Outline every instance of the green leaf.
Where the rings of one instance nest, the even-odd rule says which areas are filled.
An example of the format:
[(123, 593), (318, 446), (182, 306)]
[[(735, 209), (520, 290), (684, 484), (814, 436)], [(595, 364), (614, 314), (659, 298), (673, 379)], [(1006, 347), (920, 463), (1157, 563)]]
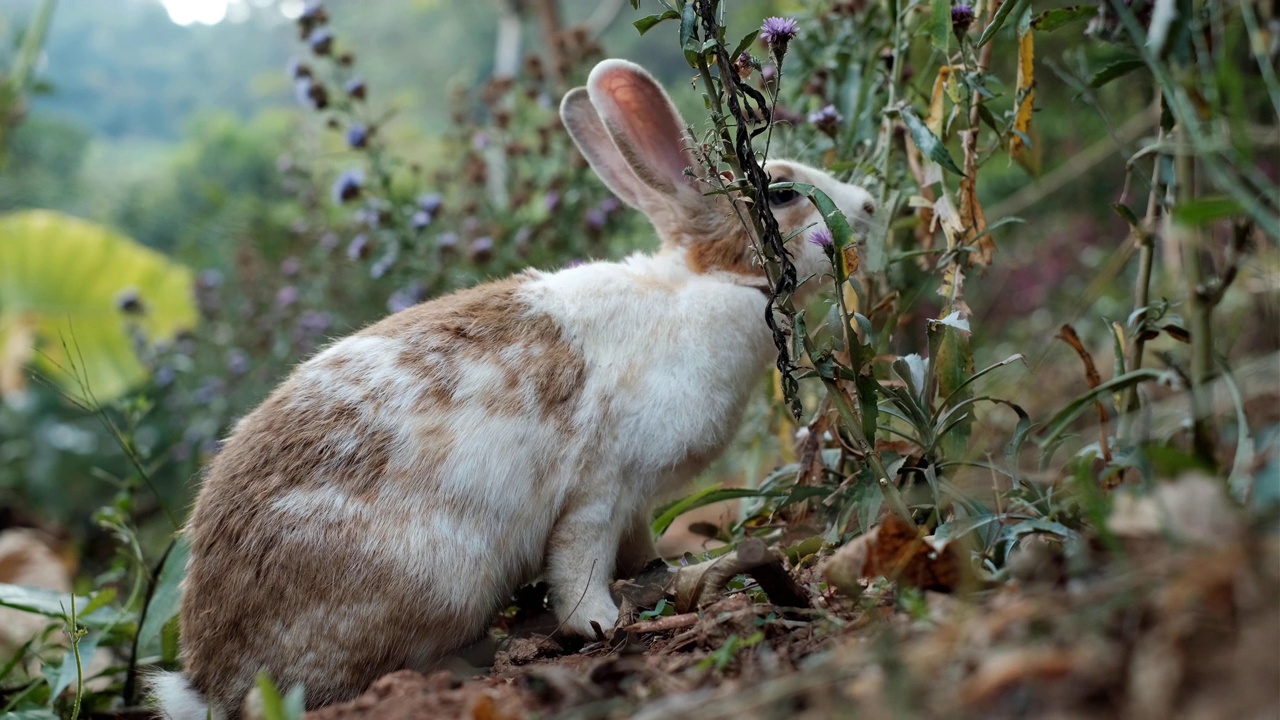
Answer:
[(1077, 397), (1051, 418), (1037, 442), (1044, 448), (1050, 447), (1078, 416), (1093, 404), (1097, 397), (1143, 382), (1160, 380), (1165, 377), (1165, 372), (1147, 368), (1141, 368), (1113, 378)]
[[(70, 594), (50, 590), (0, 583), (0, 606), (61, 620), (67, 617), (71, 609)], [(87, 613), (77, 614), (77, 621), (86, 627), (96, 629), (105, 629), (115, 624), (120, 619), (121, 611), (113, 608), (102, 607)], [(76, 596), (76, 608), (92, 606), (94, 602), (94, 597)]]
[(981, 47), (991, 40), (995, 33), (999, 31), (1011, 14), (1016, 15), (1020, 14), (1022, 8), (1029, 4), (1029, 0), (1005, 1), (997, 11), (991, 22), (983, 31), (976, 44), (977, 47)]
[(949, 52), (949, 43), (952, 32), (951, 7), (951, 0), (931, 0), (930, 37), (933, 46), (944, 53)]
[(901, 109), (900, 113), (915, 144), (925, 156), (937, 163), (945, 169), (964, 178), (964, 173), (954, 161), (942, 141), (935, 135), (928, 128), (908, 105)]
[(668, 10), (660, 14), (656, 14), (643, 17), (637, 20), (632, 23), (640, 35), (643, 35), (659, 23), (666, 20), (679, 18), (681, 15), (672, 10)]
[[(36, 210), (0, 216), (0, 346), (10, 349), (0, 359), (0, 382), (9, 377), (7, 390), (20, 390), (25, 362), (86, 405), (115, 399), (148, 376), (136, 354), (131, 332), (138, 331), (151, 342), (168, 339), (197, 323), (192, 272), (161, 254), (107, 228), (56, 212)], [(126, 314), (117, 308), (122, 294), (134, 295), (142, 307), (138, 313)]]
[(1031, 23), (1032, 27), (1041, 32), (1051, 32), (1070, 23), (1092, 18), (1097, 14), (1097, 6), (1070, 6), (1072, 7), (1057, 8), (1045, 11), (1036, 17)]
[(680, 31), (679, 35), (681, 48), (687, 48), (694, 34), (697, 17), (695, 10), (695, 3), (690, 1), (685, 3), (681, 17)]
[(60, 720), (60, 716), (51, 710), (45, 709), (32, 709), (12, 712), (0, 713), (0, 720)]
[(1005, 518), (1004, 514), (988, 514), (984, 515), (968, 516), (939, 525), (932, 535), (936, 541), (945, 541), (961, 537), (975, 530)]
[(1127, 57), (1112, 62), (1092, 75), (1089, 82), (1090, 87), (1099, 88), (1127, 74), (1144, 66), (1144, 61), (1135, 57)]
[(302, 686), (297, 684), (283, 698), (276, 686), (265, 672), (260, 672), (257, 678), (257, 685), (262, 699), (262, 714), (265, 720), (301, 720), (305, 711)]
[(190, 542), (187, 534), (180, 534), (173, 542), (160, 569), (147, 609), (146, 615), (138, 632), (137, 643), (140, 655), (147, 656), (159, 652), (162, 629), (179, 612), (181, 597), (180, 584), (185, 574), (185, 570), (190, 551)]
[(82, 682), (88, 678), (88, 667), (96, 652), (100, 637), (99, 633), (93, 632), (78, 640), (78, 651), (80, 655), (80, 665), (78, 670), (76, 665), (75, 652), (71, 649), (66, 650), (56, 681), (51, 687), (51, 697), (57, 698), (68, 688), (76, 683), (78, 674)]
[(760, 31), (757, 29), (753, 29), (746, 34), (737, 44), (734, 48), (732, 58), (737, 59), (742, 53), (748, 49), (758, 36)]
[(777, 496), (782, 493), (770, 492), (752, 489), (734, 488), (723, 488), (718, 484), (692, 494), (666, 507), (653, 522), (651, 527), (655, 535), (660, 535), (664, 533), (678, 516), (691, 510), (720, 501), (734, 499), (753, 497)]
[(1199, 198), (1175, 207), (1172, 216), (1174, 221), (1183, 225), (1202, 226), (1221, 219), (1242, 214), (1244, 210), (1236, 199), (1224, 196), (1213, 197)]

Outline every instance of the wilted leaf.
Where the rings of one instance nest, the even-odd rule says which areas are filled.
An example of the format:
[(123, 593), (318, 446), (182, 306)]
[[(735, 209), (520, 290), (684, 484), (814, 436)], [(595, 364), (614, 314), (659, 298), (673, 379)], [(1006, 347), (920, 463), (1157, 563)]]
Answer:
[(1035, 93), (1034, 64), (1034, 33), (1029, 26), (1025, 30), (1019, 26), (1018, 44), (1019, 64), (1018, 62), (1016, 93), (1017, 109), (1010, 139), (1010, 155), (1013, 160), (1022, 160), (1025, 148), (1025, 138), (1029, 137), (1030, 125), (1032, 117)]
[[(190, 270), (110, 229), (52, 211), (27, 211), (0, 217), (0, 346), (6, 367), (0, 369), (0, 377), (10, 381), (22, 377), (20, 363), (35, 349), (32, 365), (71, 395), (87, 400), (72, 368), (99, 402), (114, 399), (145, 378), (147, 372), (135, 354), (130, 326), (151, 342), (172, 338), (178, 331), (193, 327), (197, 321)], [(126, 314), (118, 307), (126, 297), (134, 311)], [(17, 391), (23, 386), (4, 386), (0, 391)]]
[(951, 67), (943, 65), (939, 70), (933, 85), (928, 115), (925, 120), (926, 126), (936, 135), (942, 136), (943, 131), (943, 124), (945, 109), (946, 92), (948, 81), (951, 76)]
[[(1068, 324), (1063, 324), (1057, 336), (1073, 348), (1081, 359), (1085, 367), (1087, 381), (1090, 387), (1096, 389), (1101, 383), (1101, 378), (1091, 355), (1085, 347), (1073, 327)], [(1101, 396), (1096, 396), (1095, 403), (1099, 417), (1100, 429), (1099, 447), (1103, 459), (1109, 462), (1111, 458), (1111, 453), (1109, 445), (1109, 426), (1110, 414), (1106, 406), (1101, 400)]]
[(972, 577), (972, 570), (964, 554), (954, 543), (940, 542), (924, 536), (924, 530), (889, 512), (878, 526), (845, 545), (823, 564), (822, 573), (830, 583), (848, 594), (856, 594), (857, 579), (882, 576), (900, 583), (926, 589), (948, 592), (964, 588)]

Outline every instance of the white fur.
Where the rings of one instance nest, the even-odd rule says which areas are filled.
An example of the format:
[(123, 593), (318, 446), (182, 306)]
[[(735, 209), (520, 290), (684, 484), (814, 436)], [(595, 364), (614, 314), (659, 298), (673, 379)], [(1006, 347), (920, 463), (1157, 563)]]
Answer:
[[(545, 273), (529, 272), (517, 290), (518, 310), (550, 321), (584, 370), (569, 418), (544, 418), (535, 377), (519, 377), (514, 390), (521, 402), (499, 414), (487, 402), (506, 390), (510, 367), (533, 363), (551, 347), (536, 343), (499, 348), (482, 357), (445, 356), (434, 349), (412, 360), (421, 366), (446, 365), (458, 373), (447, 405), (423, 405), (422, 380), (405, 371), (406, 338), (360, 335), (338, 341), (295, 371), (285, 407), (291, 411), (357, 407), (363, 426), (391, 439), (385, 473), (375, 487), (354, 491), (340, 481), (367, 439), (338, 428), (323, 439), (332, 460), (315, 471), (324, 482), (286, 488), (267, 500), (280, 528), (272, 538), (246, 538), (237, 552), (244, 554), (266, 547), (326, 547), (341, 541), (371, 566), (394, 569), (395, 587), (361, 587), (358, 567), (327, 567), (305, 607), (288, 607), (288, 617), (270, 618), (270, 657), (245, 658), (238, 675), (208, 684), (245, 690), (260, 667), (282, 684), (324, 689), (351, 663), (340, 648), (366, 643), (420, 671), (477, 636), (514, 589), (542, 572), (551, 586), (551, 600), (566, 630), (584, 636), (613, 627), (619, 613), (607, 590), (618, 560), (631, 564), (654, 556), (648, 521), (654, 499), (677, 490), (722, 451), (737, 429), (745, 402), (774, 350), (764, 318), (766, 303), (761, 277), (730, 268), (695, 273), (689, 259), (697, 243), (718, 238), (691, 237), (692, 228), (723, 227), (731, 209), (724, 197), (707, 198), (683, 176), (683, 122), (672, 118), (614, 118), (620, 107), (675, 113), (650, 76), (629, 62), (605, 61), (591, 75), (589, 94), (569, 93), (561, 113), (598, 174), (630, 204), (643, 209), (664, 241), (662, 252)], [(863, 219), (867, 193), (800, 164), (780, 162), (766, 168), (819, 186), (854, 220)], [(165, 673), (153, 677), (153, 691), (170, 718), (203, 717), (202, 700), (178, 674)], [(409, 607), (450, 630), (440, 637), (377, 636), (365, 628)], [(823, 272), (828, 260), (801, 232), (790, 246), (801, 278)], [(778, 214), (787, 234), (821, 221), (805, 200)], [(659, 152), (647, 136), (643, 145), (662, 157), (653, 162), (635, 147), (619, 151), (653, 128), (673, 133), (663, 140), (676, 150)], [(639, 91), (650, 102), (612, 101), (610, 87)], [(344, 363), (343, 382), (333, 381), (336, 360)], [(199, 501), (191, 526), (203, 527)], [(251, 491), (255, 477), (223, 481), (242, 483)], [(273, 575), (262, 582), (288, 582)]]
[[(175, 672), (156, 672), (148, 676), (147, 680), (153, 699), (160, 709), (162, 720), (205, 720), (210, 717), (210, 711), (201, 695), (192, 688), (182, 674)], [(211, 715), (216, 720), (223, 716), (216, 712)]]

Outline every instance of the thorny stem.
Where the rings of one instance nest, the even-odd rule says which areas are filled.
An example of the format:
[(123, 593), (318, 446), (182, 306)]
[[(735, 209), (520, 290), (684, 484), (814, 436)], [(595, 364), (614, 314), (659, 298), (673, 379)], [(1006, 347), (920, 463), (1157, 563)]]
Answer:
[[(798, 419), (803, 411), (798, 395), (798, 382), (794, 376), (795, 365), (790, 356), (786, 331), (779, 324), (775, 309), (786, 317), (794, 316), (791, 299), (797, 284), (796, 270), (784, 245), (780, 230), (767, 201), (769, 179), (756, 156), (751, 143), (753, 135), (739, 99), (748, 94), (744, 88), (727, 50), (719, 39), (719, 22), (716, 16), (719, 0), (689, 0), (695, 2), (705, 38), (715, 41), (714, 53), (726, 105), (735, 125), (731, 150), (725, 157), (741, 174), (747, 185), (745, 189), (753, 199), (751, 216), (766, 259), (765, 268), (772, 288), (765, 309), (765, 320), (771, 332), (778, 352), (776, 364), (781, 376), (783, 392), (793, 416)], [(714, 90), (714, 85), (704, 54), (700, 54), (698, 65), (705, 82)], [(718, 114), (716, 120), (723, 141), (728, 139), (729, 133), (722, 114)], [(719, 107), (717, 92), (711, 92), (713, 107)], [(766, 123), (772, 122), (771, 116), (765, 116)]]

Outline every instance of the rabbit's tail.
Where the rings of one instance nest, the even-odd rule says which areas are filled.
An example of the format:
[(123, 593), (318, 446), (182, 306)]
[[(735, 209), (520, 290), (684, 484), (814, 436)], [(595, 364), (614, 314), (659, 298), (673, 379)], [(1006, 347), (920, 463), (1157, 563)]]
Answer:
[[(187, 678), (179, 672), (157, 672), (149, 676), (148, 683), (153, 700), (160, 712), (160, 716), (166, 720), (204, 720), (210, 717), (208, 705), (201, 694), (191, 686)], [(217, 712), (211, 717), (218, 717)]]

